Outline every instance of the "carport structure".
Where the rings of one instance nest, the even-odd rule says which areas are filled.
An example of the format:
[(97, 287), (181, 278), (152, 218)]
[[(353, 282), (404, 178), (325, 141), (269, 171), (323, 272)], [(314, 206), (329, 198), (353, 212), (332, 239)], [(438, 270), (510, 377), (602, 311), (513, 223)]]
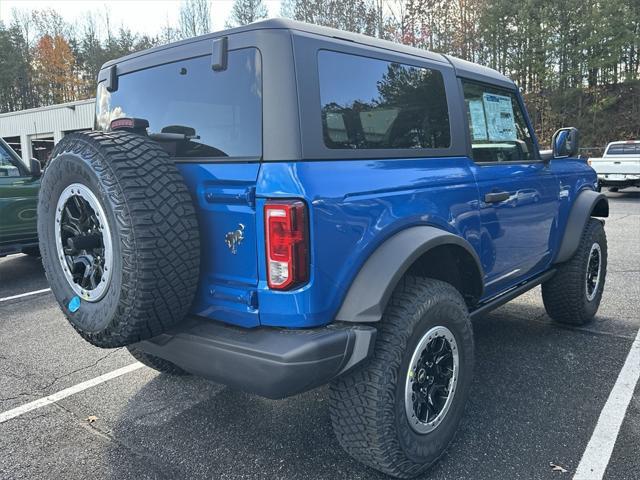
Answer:
[(21, 157), (28, 166), (30, 158), (37, 158), (43, 165), (47, 162), (54, 145), (67, 133), (86, 130), (93, 128), (95, 111), (95, 99), (90, 99), (13, 112), (0, 114), (0, 135)]

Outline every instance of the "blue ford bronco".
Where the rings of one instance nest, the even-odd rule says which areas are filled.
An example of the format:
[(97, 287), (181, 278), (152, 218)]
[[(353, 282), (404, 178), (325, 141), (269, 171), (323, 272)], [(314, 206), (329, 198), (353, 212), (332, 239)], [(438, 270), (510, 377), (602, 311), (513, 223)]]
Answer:
[(356, 459), (391, 476), (408, 478), (422, 473), (441, 456), (454, 436), (470, 391), (474, 359), (472, 320), (541, 284), (546, 312), (558, 322), (582, 326), (595, 316), (604, 289), (608, 249), (601, 217), (609, 216), (607, 199), (596, 191), (596, 174), (578, 155), (578, 131), (562, 128), (552, 138), (552, 151), (541, 153), (517, 86), (498, 72), (455, 58), (342, 31), (277, 19), (169, 44), (106, 63), (98, 76), (96, 131), (67, 135), (56, 147), (42, 181), (38, 207), (40, 250), (51, 288), (71, 324), (89, 343), (106, 348), (126, 346), (137, 360), (164, 373), (197, 375), (270, 398), (284, 398), (328, 383), (332, 422), (339, 443)]

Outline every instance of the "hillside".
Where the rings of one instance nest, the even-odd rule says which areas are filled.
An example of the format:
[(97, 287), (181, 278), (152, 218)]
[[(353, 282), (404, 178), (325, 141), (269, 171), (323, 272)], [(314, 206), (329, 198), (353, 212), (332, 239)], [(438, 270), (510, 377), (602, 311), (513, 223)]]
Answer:
[(620, 84), (599, 86), (586, 89), (570, 89), (563, 91), (544, 92), (533, 94), (525, 94), (525, 101), (542, 148), (549, 148), (550, 139), (555, 130), (563, 126), (573, 126), (579, 129), (581, 136), (580, 142), (582, 153), (588, 156), (599, 156), (608, 142), (616, 140), (640, 139), (640, 81), (631, 81)]

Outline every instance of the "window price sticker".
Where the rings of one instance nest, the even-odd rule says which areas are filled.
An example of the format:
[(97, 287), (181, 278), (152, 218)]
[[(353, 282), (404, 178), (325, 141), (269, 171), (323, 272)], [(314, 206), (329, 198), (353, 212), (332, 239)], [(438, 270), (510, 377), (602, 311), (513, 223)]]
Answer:
[(482, 102), (484, 107), (489, 141), (513, 141), (517, 140), (517, 135), (514, 112), (511, 97), (488, 93), (484, 93)]

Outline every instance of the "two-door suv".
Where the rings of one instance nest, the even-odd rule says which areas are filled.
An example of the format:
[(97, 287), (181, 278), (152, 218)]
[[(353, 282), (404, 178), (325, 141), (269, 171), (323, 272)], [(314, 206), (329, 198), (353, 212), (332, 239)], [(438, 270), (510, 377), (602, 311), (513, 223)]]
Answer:
[(552, 138), (553, 152), (541, 153), (515, 83), (493, 70), (450, 57), (355, 34), (284, 20), (269, 20), (144, 51), (104, 64), (98, 78), (96, 131), (66, 136), (56, 147), (42, 181), (38, 210), (40, 246), (50, 286), (71, 324), (88, 341), (103, 348), (127, 346), (135, 358), (154, 369), (175, 374), (191, 373), (270, 398), (282, 398), (329, 383), (332, 422), (339, 442), (352, 457), (398, 478), (418, 475), (438, 459), (452, 440), (470, 392), (474, 358), (472, 319), (541, 284), (545, 307), (553, 320), (578, 325), (592, 320), (599, 306), (605, 281), (608, 248), (601, 218), (609, 215), (606, 198), (595, 191), (596, 175), (577, 155), (578, 131), (562, 128)]

